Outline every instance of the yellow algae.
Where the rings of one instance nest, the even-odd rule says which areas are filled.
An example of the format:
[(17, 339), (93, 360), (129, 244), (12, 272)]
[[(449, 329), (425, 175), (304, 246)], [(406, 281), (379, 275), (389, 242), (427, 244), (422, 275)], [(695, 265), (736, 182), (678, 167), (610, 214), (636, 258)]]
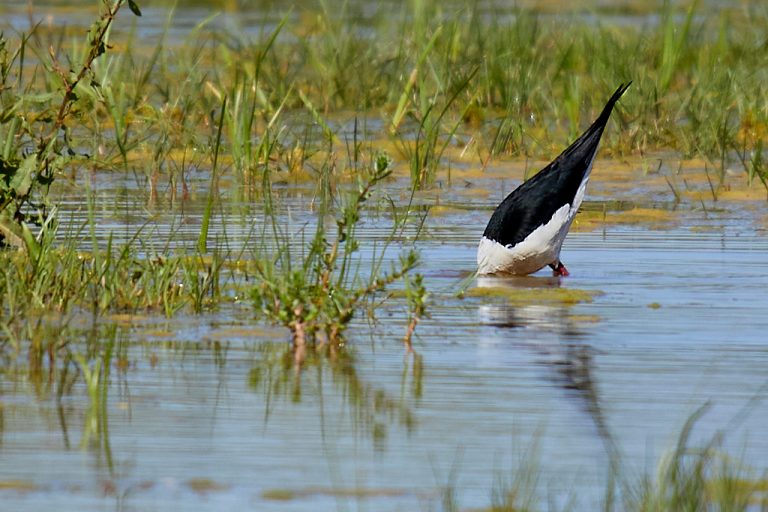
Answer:
[(574, 221), (572, 231), (588, 231), (609, 225), (636, 225), (640, 224), (649, 225), (656, 227), (662, 227), (673, 224), (676, 219), (675, 213), (669, 210), (652, 208), (637, 207), (624, 211), (612, 211), (588, 210), (579, 212)]
[(114, 362), (115, 368), (119, 370), (124, 371), (128, 370), (130, 367), (130, 361), (128, 358), (124, 357), (118, 357)]
[(596, 290), (587, 290), (567, 288), (527, 288), (508, 286), (484, 286), (468, 289), (466, 295), (470, 297), (498, 297), (507, 299), (511, 303), (517, 305), (524, 305), (540, 303), (570, 305), (586, 302), (592, 302), (593, 298), (603, 293)]
[(630, 210), (614, 213), (609, 213), (608, 218), (610, 222), (622, 224), (633, 224), (650, 223), (654, 224), (663, 223), (668, 223), (674, 221), (675, 215), (669, 210), (654, 208), (637, 207)]
[(717, 193), (718, 200), (727, 201), (768, 201), (768, 192), (762, 185), (758, 186), (753, 185), (751, 188), (741, 188), (737, 189), (731, 188), (723, 190)]
[(607, 224), (607, 211), (591, 210), (583, 210), (578, 213), (573, 222), (571, 229), (572, 232), (587, 231), (591, 231), (599, 228)]
[[(462, 196), (467, 197), (475, 197), (486, 198), (494, 194), (498, 194), (500, 191), (490, 189), (485, 186), (478, 186), (474, 183), (461, 179), (464, 183), (460, 185), (462, 188)], [(476, 205), (472, 205), (472, 209), (477, 209)], [(501, 192), (509, 193), (512, 189)], [(457, 188), (455, 180), (454, 182), (454, 188)]]
[(602, 159), (595, 162), (592, 174), (594, 176), (598, 176), (602, 178), (608, 178), (625, 177), (641, 168), (640, 162), (634, 165), (623, 159)]
[(429, 217), (439, 217), (456, 214), (464, 210), (465, 209), (450, 205), (438, 205), (429, 208)]
[[(686, 198), (690, 202), (694, 204), (699, 204), (703, 201), (713, 201), (713, 195), (711, 189), (685, 190), (681, 191), (678, 189), (679, 196)], [(715, 196), (717, 198), (717, 191)]]
[(308, 487), (301, 489), (290, 489), (280, 488), (264, 490), (261, 495), (263, 499), (278, 501), (287, 501), (319, 495), (336, 497), (359, 498), (390, 497), (402, 496), (412, 494), (412, 492), (404, 489), (392, 488), (336, 488), (314, 487)]
[(624, 178), (626, 183), (630, 184), (635, 188), (642, 186), (643, 189), (651, 189), (668, 191), (672, 193), (671, 189), (669, 187), (669, 182), (667, 176), (657, 175), (651, 175), (653, 176), (648, 176), (633, 178), (634, 177)]
[(758, 116), (753, 111), (747, 111), (741, 120), (741, 124), (735, 140), (748, 141), (755, 143), (759, 140), (768, 141), (768, 124), (759, 120)]
[(722, 231), (722, 226), (705, 224), (707, 225), (699, 225), (691, 226), (687, 229), (692, 232), (709, 233)]
[(457, 208), (450, 206), (436, 205), (438, 206), (433, 206), (429, 208), (429, 213), (430, 217), (433, 217), (449, 215), (457, 213), (459, 211)]
[(146, 336), (157, 337), (171, 337), (175, 335), (175, 332), (169, 330), (159, 329), (150, 329), (143, 332), (142, 334)]
[(302, 496), (295, 491), (288, 489), (269, 489), (262, 492), (261, 497), (264, 499), (278, 501), (289, 501), (297, 498)]
[(596, 186), (592, 186), (595, 190), (603, 190), (607, 191), (614, 196), (629, 197), (636, 198), (636, 189), (638, 188), (636, 184), (627, 180), (622, 180), (609, 184), (605, 183), (601, 189)]
[(0, 490), (12, 490), (25, 492), (29, 492), (34, 491), (39, 489), (39, 486), (33, 482), (25, 480), (0, 480)]
[(194, 491), (200, 494), (203, 494), (211, 492), (222, 491), (229, 489), (230, 485), (223, 484), (207, 478), (194, 478), (187, 481), (186, 484)]

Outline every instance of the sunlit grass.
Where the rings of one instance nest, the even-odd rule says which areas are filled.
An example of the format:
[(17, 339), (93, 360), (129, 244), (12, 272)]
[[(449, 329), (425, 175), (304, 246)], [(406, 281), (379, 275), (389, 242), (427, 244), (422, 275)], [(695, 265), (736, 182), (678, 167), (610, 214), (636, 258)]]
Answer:
[[(768, 131), (766, 73), (763, 46), (768, 28), (768, 13), (756, 5), (740, 10), (707, 11), (695, 2), (682, 10), (668, 4), (657, 23), (640, 18), (633, 25), (591, 24), (572, 12), (562, 18), (545, 16), (534, 10), (517, 9), (500, 19), (482, 15), (474, 4), (442, 6), (433, 2), (413, 2), (387, 12), (382, 8), (366, 21), (365, 32), (355, 25), (353, 14), (321, 3), (317, 11), (285, 12), (278, 26), (265, 27), (260, 35), (220, 34), (204, 21), (184, 41), (163, 39), (148, 48), (136, 36), (93, 64), (96, 85), (78, 84), (77, 121), (83, 128), (70, 132), (68, 145), (108, 169), (138, 169), (151, 182), (173, 179), (189, 165), (211, 167), (216, 113), (225, 96), (229, 102), (222, 141), (227, 171), (248, 177), (266, 157), (265, 145), (277, 144), (270, 155), (276, 167), (289, 172), (310, 164), (303, 159), (289, 166), (282, 165), (300, 144), (303, 155), (327, 149), (328, 136), (340, 138), (332, 120), (342, 113), (357, 112), (382, 121), (375, 138), (401, 147), (413, 182), (427, 187), (449, 164), (442, 147), (471, 143), (484, 160), (498, 155), (550, 157), (592, 119), (617, 83), (634, 79), (633, 91), (622, 100), (616, 120), (620, 128), (607, 132), (603, 149), (618, 155), (673, 149), (688, 157), (698, 155), (709, 159), (720, 176), (729, 164), (741, 165), (751, 181), (764, 175), (760, 158)], [(34, 41), (58, 41), (55, 52), (83, 53), (77, 39), (55, 39), (55, 28), (37, 27), (33, 37), (25, 36), (26, 58), (22, 70), (14, 59), (3, 91), (30, 99), (23, 106), (26, 115), (44, 112), (51, 100), (34, 92), (57, 86), (43, 47), (34, 47)], [(305, 139), (305, 123), (317, 123), (323, 136)], [(18, 108), (2, 125), (4, 133), (21, 113)], [(19, 44), (6, 36), (4, 45), (11, 56)]]

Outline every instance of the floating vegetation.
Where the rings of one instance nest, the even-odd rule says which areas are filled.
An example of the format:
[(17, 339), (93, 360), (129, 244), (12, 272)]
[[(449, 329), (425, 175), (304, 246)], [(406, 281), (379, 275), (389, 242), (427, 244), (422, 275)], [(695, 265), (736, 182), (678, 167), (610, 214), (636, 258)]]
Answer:
[(37, 486), (34, 482), (22, 480), (0, 480), (0, 490), (4, 491), (27, 492), (32, 492), (40, 490), (38, 484)]
[(577, 231), (588, 231), (603, 228), (607, 226), (644, 226), (656, 229), (673, 227), (678, 221), (678, 216), (671, 210), (663, 208), (633, 207), (627, 210), (611, 211), (607, 210), (601, 211), (597, 209), (588, 209), (579, 212), (574, 221), (573, 227)]
[(340, 497), (362, 499), (399, 497), (414, 494), (411, 490), (406, 489), (362, 488), (339, 488), (307, 487), (309, 488), (289, 489), (267, 489), (261, 494), (264, 499), (278, 501), (286, 501), (310, 498), (314, 496), (321, 496)]
[(195, 492), (202, 495), (213, 492), (222, 492), (227, 490), (232, 486), (207, 478), (194, 478), (187, 481), (186, 485)]
[(504, 298), (511, 304), (517, 306), (523, 306), (537, 304), (570, 306), (582, 303), (589, 303), (597, 296), (601, 295), (601, 291), (593, 290), (587, 290), (559, 287), (537, 287), (533, 288), (504, 283), (502, 279), (496, 286), (491, 282), (484, 282), (482, 286), (471, 288), (466, 291), (466, 297), (481, 297)]

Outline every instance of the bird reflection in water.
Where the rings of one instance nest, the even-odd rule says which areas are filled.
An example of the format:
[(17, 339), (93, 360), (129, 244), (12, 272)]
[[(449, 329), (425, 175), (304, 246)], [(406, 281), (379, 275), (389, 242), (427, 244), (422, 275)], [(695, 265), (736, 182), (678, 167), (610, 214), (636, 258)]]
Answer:
[[(497, 327), (520, 328), (529, 327), (548, 332), (577, 336), (578, 332), (576, 325), (571, 319), (567, 307), (556, 302), (534, 302), (529, 304), (512, 304), (506, 301), (480, 305), (478, 310), (480, 323)], [(476, 282), (477, 288), (509, 289), (513, 294), (517, 291), (530, 291), (530, 297), (535, 301), (537, 289), (545, 290), (561, 288), (561, 278), (554, 276), (521, 276), (493, 277), (479, 276)]]
[[(566, 303), (548, 302), (516, 304), (505, 301), (479, 305), (478, 313), (480, 324), (506, 329), (525, 330), (526, 336), (514, 336), (515, 345), (529, 349), (540, 358), (542, 366), (550, 369), (551, 380), (559, 387), (566, 391), (567, 396), (576, 398), (581, 409), (588, 415), (605, 447), (611, 465), (618, 464), (619, 457), (618, 450), (603, 413), (597, 384), (594, 377), (594, 362), (595, 348), (584, 341), (589, 336), (580, 318), (572, 313), (572, 307)], [(555, 276), (525, 276), (521, 277), (477, 277), (477, 287), (528, 289), (526, 290), (560, 288), (562, 280)], [(534, 290), (530, 296), (535, 299), (536, 295)]]

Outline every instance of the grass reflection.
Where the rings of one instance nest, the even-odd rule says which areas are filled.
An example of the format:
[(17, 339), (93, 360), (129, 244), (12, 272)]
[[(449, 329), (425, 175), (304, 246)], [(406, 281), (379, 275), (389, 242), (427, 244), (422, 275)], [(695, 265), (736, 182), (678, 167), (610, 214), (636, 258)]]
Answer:
[(255, 391), (263, 393), (265, 398), (264, 422), (268, 422), (272, 413), (279, 403), (318, 403), (321, 421), (325, 414), (328, 395), (333, 394), (340, 396), (344, 402), (344, 412), (351, 422), (355, 431), (371, 437), (377, 449), (384, 449), (389, 427), (394, 424), (411, 433), (417, 426), (416, 417), (410, 405), (411, 401), (420, 397), (422, 388), (423, 366), (421, 357), (413, 353), (412, 364), (404, 366), (400, 396), (395, 396), (382, 386), (372, 384), (358, 371), (354, 352), (347, 347), (336, 348), (333, 344), (308, 351), (307, 356), (302, 366), (296, 366), (292, 347), (283, 343), (261, 343), (257, 350), (257, 361), (249, 373), (249, 386)]
[[(80, 439), (76, 445), (95, 454), (99, 464), (104, 466), (110, 474), (114, 469), (112, 453), (109, 437), (108, 416), (110, 398), (111, 368), (120, 360), (125, 349), (122, 330), (115, 324), (95, 324), (87, 329), (72, 327), (67, 319), (42, 319), (22, 325), (14, 325), (13, 340), (22, 343), (9, 343), (7, 336), (0, 339), (0, 351), (3, 361), (0, 371), (2, 377), (10, 386), (13, 393), (23, 392), (25, 388), (31, 390), (40, 405), (53, 400), (63, 447), (68, 450), (72, 448), (72, 423), (79, 425)], [(84, 395), (84, 412), (72, 406), (70, 398)]]

